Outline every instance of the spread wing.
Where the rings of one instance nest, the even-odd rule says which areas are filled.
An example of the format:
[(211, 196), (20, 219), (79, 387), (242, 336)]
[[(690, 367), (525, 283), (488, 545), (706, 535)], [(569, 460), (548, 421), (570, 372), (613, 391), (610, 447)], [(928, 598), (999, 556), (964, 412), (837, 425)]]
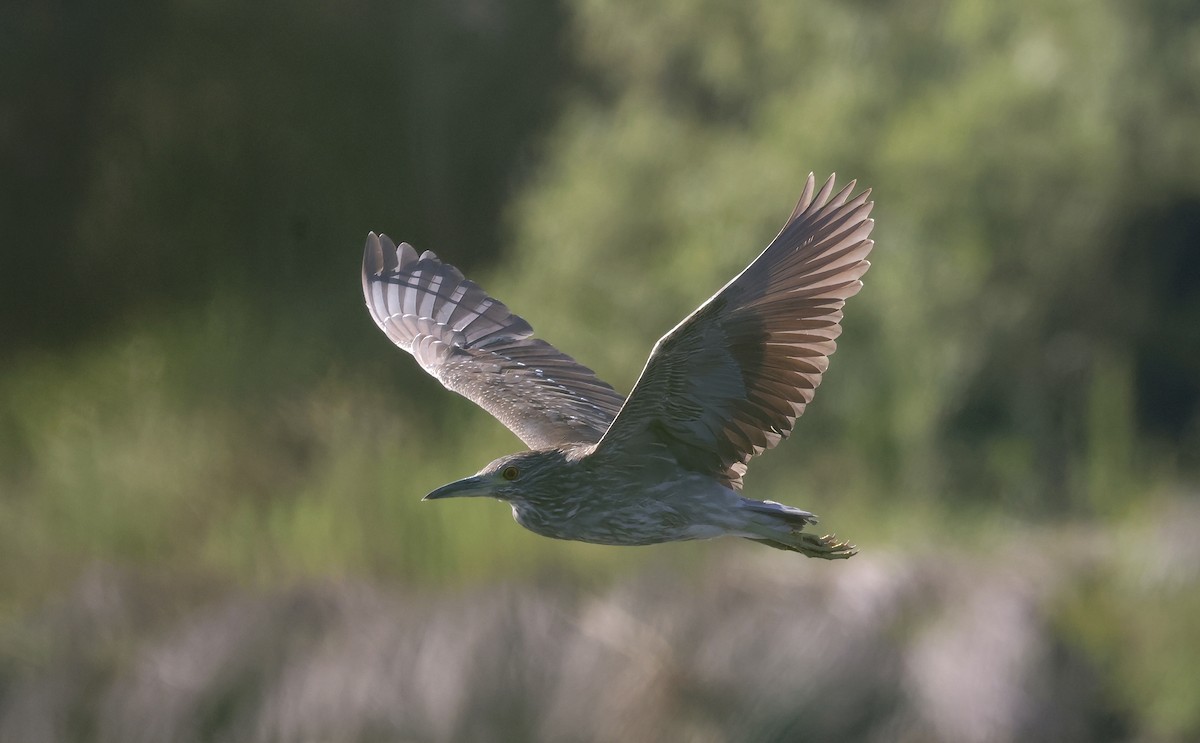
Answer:
[(820, 383), (840, 332), (843, 302), (861, 289), (860, 278), (870, 266), (866, 258), (872, 247), (869, 190), (850, 199), (854, 181), (833, 196), (834, 176), (817, 193), (811, 173), (799, 202), (778, 236), (745, 270), (665, 336), (656, 345), (631, 395), (597, 448), (597, 452), (619, 450), (625, 457), (665, 446), (682, 465), (711, 475), (738, 489), (750, 459), (787, 437)]
[(428, 250), (420, 255), (406, 242), (397, 246), (385, 235), (368, 234), (363, 261), (363, 288), (367, 306), (378, 325), (396, 345), (411, 353), (423, 368), (449, 389), (463, 395), (488, 411), (532, 448), (546, 448), (572, 443), (592, 443), (600, 439), (621, 406), (624, 399), (590, 370), (540, 339), (532, 338), (532, 326)]

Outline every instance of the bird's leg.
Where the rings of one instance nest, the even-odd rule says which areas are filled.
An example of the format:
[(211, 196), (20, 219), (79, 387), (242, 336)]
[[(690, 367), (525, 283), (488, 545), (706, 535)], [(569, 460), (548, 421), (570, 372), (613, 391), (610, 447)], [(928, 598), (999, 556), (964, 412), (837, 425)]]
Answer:
[(793, 535), (798, 538), (798, 543), (794, 548), (807, 556), (825, 559), (845, 559), (857, 554), (856, 546), (845, 541), (838, 540), (837, 536), (830, 534), (819, 536), (810, 533), (794, 531)]

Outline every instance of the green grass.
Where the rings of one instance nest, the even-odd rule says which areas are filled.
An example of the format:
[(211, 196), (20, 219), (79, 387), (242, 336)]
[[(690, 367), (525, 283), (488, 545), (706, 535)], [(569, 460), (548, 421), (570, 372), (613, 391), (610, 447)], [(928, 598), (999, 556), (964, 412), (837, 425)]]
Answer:
[[(518, 528), (505, 505), (490, 501), (421, 503), (421, 496), (438, 485), (469, 473), (521, 443), (483, 412), (437, 388), (442, 407), (431, 408), (368, 377), (330, 369), (286, 372), (294, 378), (276, 386), (280, 373), (260, 374), (257, 389), (231, 384), (222, 396), (220, 381), (282, 352), (270, 339), (238, 337), (245, 329), (232, 329), (215, 343), (211, 331), (166, 325), (137, 331), (114, 343), (59, 356), (24, 359), (0, 378), (3, 424), (9, 434), (0, 445), (3, 496), (0, 500), (0, 593), (9, 609), (44, 597), (68, 585), (83, 567), (97, 560), (217, 576), (256, 584), (327, 575), (360, 575), (439, 585), (551, 571), (593, 576), (623, 570), (651, 551), (623, 551), (545, 540)], [(409, 362), (381, 344), (381, 354), (397, 365)], [(197, 392), (196, 378), (208, 378), (207, 389)], [(208, 367), (201, 372), (190, 365), (198, 358)]]
[[(329, 577), (384, 581), (436, 590), (480, 584), (546, 580), (557, 585), (597, 586), (645, 569), (693, 576), (738, 551), (754, 551), (771, 570), (817, 570), (819, 564), (738, 541), (617, 549), (544, 539), (514, 525), (506, 505), (491, 501), (421, 503), (421, 494), (521, 445), (488, 415), (431, 384), (418, 391), (398, 389), (375, 378), (386, 366), (352, 372), (313, 353), (302, 365), (263, 370), (264, 359), (284, 358), (292, 340), (235, 324), (213, 334), (220, 317), (190, 329), (172, 323), (136, 330), (112, 343), (54, 356), (21, 358), (0, 379), (0, 463), (0, 618), (20, 615), (60, 594), (96, 565), (117, 564), (159, 576), (186, 604), (194, 586), (238, 584), (261, 587)], [(1076, 472), (1109, 485), (1072, 514), (1038, 518), (954, 494), (880, 487), (881, 476), (848, 452), (815, 445), (807, 432), (759, 461), (747, 482), (751, 494), (801, 505), (823, 515), (821, 527), (852, 539), (867, 553), (914, 552), (930, 556), (1003, 553), (1012, 542), (1070, 553), (1068, 540), (1080, 531), (1112, 542), (1103, 573), (1061, 591), (1057, 618), (1099, 668), (1111, 694), (1164, 740), (1185, 739), (1200, 728), (1200, 689), (1193, 680), (1200, 618), (1194, 571), (1181, 581), (1147, 578), (1147, 563), (1137, 560), (1149, 527), (1179, 499), (1163, 478), (1146, 481), (1132, 443), (1112, 428), (1124, 426), (1120, 366), (1096, 378), (1095, 405), (1116, 399), (1118, 410), (1094, 418), (1098, 439)], [(410, 363), (382, 347), (388, 365)], [(421, 390), (437, 393), (430, 406)]]
[[(258, 583), (318, 575), (365, 575), (432, 584), (458, 583), (558, 571), (585, 576), (611, 575), (642, 563), (700, 564), (713, 548), (679, 545), (633, 550), (614, 550), (542, 539), (515, 526), (506, 506), (489, 500), (423, 504), (419, 498), (433, 487), (471, 472), (521, 443), (488, 416), (430, 381), (418, 391), (397, 389), (371, 376), (395, 373), (385, 365), (354, 373), (313, 353), (298, 364), (270, 368), (264, 360), (284, 359), (294, 340), (228, 321), (242, 308), (214, 305), (204, 323), (139, 328), (114, 342), (65, 354), (21, 359), (0, 378), (5, 436), (0, 448), (4, 496), (0, 501), (0, 595), (17, 604), (60, 588), (89, 563), (97, 560), (191, 571)], [(999, 507), (986, 507), (973, 499), (880, 486), (880, 476), (849, 453), (813, 445), (812, 433), (800, 433), (783, 448), (763, 457), (748, 480), (749, 494), (807, 507), (824, 516), (822, 526), (864, 545), (936, 549), (945, 544), (970, 544), (1016, 527)], [(1080, 471), (1114, 484), (1134, 481), (1128, 458), (1112, 456), (1129, 445), (1119, 441), (1096, 447), (1103, 464), (1085, 463)], [(411, 363), (381, 344), (381, 356), (396, 366)], [(423, 404), (426, 390), (434, 393), (437, 406)], [(1097, 384), (1117, 384), (1109, 374)]]

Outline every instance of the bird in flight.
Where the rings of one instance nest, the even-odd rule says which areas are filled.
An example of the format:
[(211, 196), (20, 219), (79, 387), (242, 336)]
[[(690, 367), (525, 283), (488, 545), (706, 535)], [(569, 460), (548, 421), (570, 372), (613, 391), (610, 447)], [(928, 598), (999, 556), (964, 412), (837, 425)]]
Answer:
[(419, 254), (413, 247), (370, 232), (366, 241), (362, 278), (366, 305), (378, 326), (445, 386), (480, 405), (516, 434), (531, 450), (500, 457), (474, 475), (431, 491), (424, 500), (483, 495), (509, 503), (517, 523), (543, 536), (610, 545), (638, 545), (729, 536), (744, 537), (772, 547), (827, 559), (848, 558), (857, 552), (852, 544), (804, 530), (818, 520), (813, 514), (788, 505), (743, 497), (743, 477), (750, 459), (786, 439), (818, 387), (836, 345), (845, 300), (859, 291), (872, 246), (869, 189), (853, 196), (854, 181), (835, 193), (832, 175), (818, 191), (811, 173), (798, 203), (776, 238), (748, 267), (658, 341), (627, 399), (587, 368), (534, 335), (530, 325), (430, 251)]

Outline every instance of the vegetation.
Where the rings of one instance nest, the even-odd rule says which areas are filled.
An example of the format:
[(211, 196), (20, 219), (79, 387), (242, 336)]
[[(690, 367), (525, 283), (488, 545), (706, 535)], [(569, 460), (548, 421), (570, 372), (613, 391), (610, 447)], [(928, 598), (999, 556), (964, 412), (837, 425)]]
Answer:
[[(508, 3), (134, 3), (70, 11), (29, 4), (0, 11), (0, 25), (15, 30), (0, 58), (3, 179), (0, 327), (0, 617), (18, 617), (67, 589), (90, 564), (113, 564), (193, 580), (266, 586), (328, 575), (431, 586), (559, 576), (586, 583), (654, 566), (683, 572), (726, 560), (740, 545), (678, 545), (624, 551), (545, 541), (514, 526), (505, 507), (481, 503), (419, 504), (419, 495), (520, 445), (485, 413), (444, 391), (380, 336), (361, 307), (357, 275), (360, 239), (372, 228), (439, 252), (524, 316), (546, 338), (628, 391), (653, 341), (749, 261), (781, 225), (810, 170), (874, 187), (877, 247), (863, 293), (849, 303), (845, 333), (828, 378), (789, 444), (755, 463), (746, 484), (756, 494), (810, 508), (865, 550), (992, 546), (1030, 528), (1120, 534), (1122, 524), (1155, 524), (1197, 496), (1200, 438), (1200, 18), (1195, 2), (866, 0)], [(1160, 611), (1135, 611), (1140, 578), (1106, 570), (1063, 591), (1057, 620), (1102, 669), (1154, 740), (1200, 736), (1200, 689), (1185, 658), (1198, 656), (1195, 568), (1143, 596)], [(1136, 542), (1114, 539), (1114, 548), (1138, 554)]]

